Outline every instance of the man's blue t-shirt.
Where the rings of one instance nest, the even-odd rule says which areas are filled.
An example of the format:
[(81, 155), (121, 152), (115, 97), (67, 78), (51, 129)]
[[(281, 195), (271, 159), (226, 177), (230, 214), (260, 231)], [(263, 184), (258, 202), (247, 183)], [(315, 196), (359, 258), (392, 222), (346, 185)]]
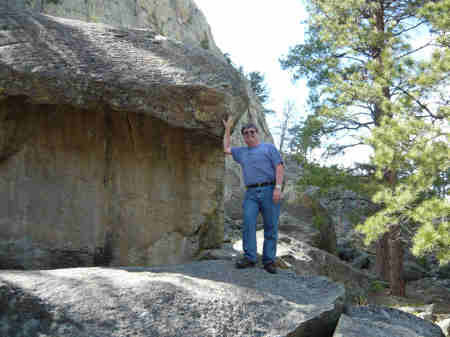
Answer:
[(246, 186), (259, 183), (275, 181), (275, 170), (276, 166), (283, 162), (280, 154), (274, 145), (269, 143), (261, 143), (254, 147), (235, 147), (231, 148), (232, 158), (241, 165), (243, 172), (244, 182)]

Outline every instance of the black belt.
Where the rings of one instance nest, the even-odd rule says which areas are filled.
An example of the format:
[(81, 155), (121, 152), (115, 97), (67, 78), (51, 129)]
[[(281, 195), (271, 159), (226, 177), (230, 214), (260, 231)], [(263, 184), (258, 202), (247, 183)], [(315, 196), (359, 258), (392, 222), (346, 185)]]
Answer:
[(275, 182), (273, 181), (271, 182), (266, 182), (254, 184), (249, 185), (245, 186), (248, 188), (261, 187), (271, 185), (275, 185)]

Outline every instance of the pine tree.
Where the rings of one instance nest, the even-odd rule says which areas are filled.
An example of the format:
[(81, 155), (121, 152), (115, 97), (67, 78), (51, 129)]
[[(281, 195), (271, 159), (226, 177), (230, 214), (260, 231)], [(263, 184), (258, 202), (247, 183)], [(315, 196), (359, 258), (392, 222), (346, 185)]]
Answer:
[(248, 73), (247, 77), (250, 82), (250, 85), (260, 102), (262, 104), (266, 103), (269, 98), (270, 92), (267, 83), (266, 83), (264, 74), (258, 71), (255, 71)]
[[(421, 196), (428, 192), (439, 174), (448, 168), (449, 148), (445, 125), (448, 121), (450, 60), (448, 46), (448, 22), (435, 12), (447, 7), (449, 0), (441, 1), (309, 0), (307, 9), (310, 13), (305, 44), (293, 47), (285, 58), (281, 60), (282, 67), (293, 71), (294, 78), (307, 77), (310, 90), (309, 105), (315, 117), (321, 121), (323, 133), (337, 137), (350, 137), (355, 141), (346, 145), (333, 145), (328, 148), (328, 153), (339, 153), (348, 147), (369, 144), (375, 152), (371, 162), (376, 166), (380, 189), (374, 200), (383, 208), (361, 228), (369, 241), (384, 235), (379, 242), (377, 259), (381, 276), (391, 280), (394, 294), (401, 295), (404, 289), (401, 278), (402, 232), (412, 222), (417, 222), (422, 215), (427, 227), (419, 227), (414, 242), (414, 253), (421, 253), (436, 248), (442, 261), (446, 261), (447, 239), (443, 233), (449, 223), (441, 216), (448, 208), (448, 199), (431, 198), (419, 202)], [(425, 244), (423, 240), (426, 236), (436, 238), (439, 234), (441, 239), (432, 246)], [(425, 42), (421, 45), (412, 46), (413, 36), (421, 36)], [(426, 52), (433, 47), (433, 55), (427, 59)], [(421, 157), (422, 150), (426, 157)]]

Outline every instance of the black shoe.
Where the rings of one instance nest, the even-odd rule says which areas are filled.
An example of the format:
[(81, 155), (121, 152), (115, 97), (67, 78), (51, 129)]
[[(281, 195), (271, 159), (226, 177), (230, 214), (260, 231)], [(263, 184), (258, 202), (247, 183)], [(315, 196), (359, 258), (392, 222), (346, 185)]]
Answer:
[(248, 258), (244, 257), (236, 262), (235, 266), (237, 267), (235, 268), (241, 269), (246, 268), (253, 267), (257, 264), (254, 262), (249, 260)]
[(272, 274), (276, 274), (277, 273), (277, 269), (275, 265), (276, 264), (272, 262), (264, 265), (264, 269), (268, 272)]

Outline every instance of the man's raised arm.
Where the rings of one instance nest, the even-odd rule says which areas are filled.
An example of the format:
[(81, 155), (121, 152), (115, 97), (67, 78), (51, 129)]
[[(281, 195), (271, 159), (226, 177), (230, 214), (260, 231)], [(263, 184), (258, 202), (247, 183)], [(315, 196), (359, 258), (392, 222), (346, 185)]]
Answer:
[(231, 116), (229, 116), (227, 121), (222, 120), (225, 127), (225, 130), (223, 142), (224, 152), (226, 154), (231, 155), (231, 138), (230, 134), (231, 132), (231, 128), (233, 124), (233, 121)]

